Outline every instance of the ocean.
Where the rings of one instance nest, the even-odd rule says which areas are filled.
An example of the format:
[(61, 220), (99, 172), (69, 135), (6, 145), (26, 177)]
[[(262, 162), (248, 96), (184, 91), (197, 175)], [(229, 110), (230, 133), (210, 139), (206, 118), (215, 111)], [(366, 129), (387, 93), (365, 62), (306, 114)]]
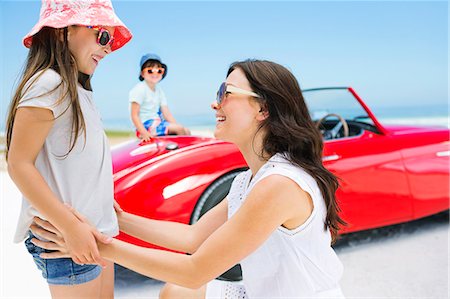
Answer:
[[(394, 124), (415, 125), (438, 126), (450, 128), (448, 105), (443, 105), (437, 105), (410, 107), (384, 107), (372, 108), (372, 111), (382, 124)], [(179, 115), (175, 114), (177, 121), (187, 127), (194, 131), (213, 131), (215, 126), (215, 116), (213, 111), (202, 114)], [(104, 128), (107, 130), (118, 131), (134, 131), (132, 123), (127, 114), (125, 117), (113, 118), (103, 117)], [(4, 134), (5, 123), (0, 123), (0, 135)]]
[[(394, 124), (415, 125), (438, 126), (450, 128), (448, 105), (444, 104), (442, 105), (416, 106), (410, 107), (383, 107), (373, 108), (372, 111), (382, 124)], [(215, 126), (215, 117), (214, 112), (192, 115), (175, 115), (178, 122), (194, 130), (213, 130)], [(128, 131), (134, 128), (129, 118), (126, 117), (122, 118), (104, 118), (103, 120), (105, 129), (109, 130)]]

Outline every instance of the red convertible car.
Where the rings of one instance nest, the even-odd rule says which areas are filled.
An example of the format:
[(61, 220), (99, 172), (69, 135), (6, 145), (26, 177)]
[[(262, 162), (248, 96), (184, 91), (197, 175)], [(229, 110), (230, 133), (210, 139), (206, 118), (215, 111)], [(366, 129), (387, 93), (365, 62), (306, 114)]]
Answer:
[[(303, 91), (310, 113), (323, 135), (325, 145), (323, 155), (324, 165), (340, 179), (340, 187), (336, 193), (342, 209), (341, 217), (349, 224), (341, 232), (346, 233), (409, 221), (449, 209), (449, 129), (443, 128), (400, 126), (383, 126), (351, 87), (310, 89)], [(194, 223), (205, 213), (225, 197), (235, 176), (248, 167), (235, 145), (211, 138), (187, 136), (169, 136), (154, 139), (147, 143), (141, 143), (136, 139), (112, 149), (116, 199), (124, 210), (144, 217), (188, 223)], [(117, 238), (142, 246), (155, 247), (149, 244), (122, 233)]]

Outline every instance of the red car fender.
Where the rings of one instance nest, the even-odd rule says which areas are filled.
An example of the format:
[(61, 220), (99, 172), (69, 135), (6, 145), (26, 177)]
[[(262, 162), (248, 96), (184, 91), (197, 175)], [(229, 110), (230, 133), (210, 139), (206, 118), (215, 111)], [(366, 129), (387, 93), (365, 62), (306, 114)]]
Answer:
[[(122, 170), (120, 176), (115, 176), (115, 197), (123, 209), (128, 212), (151, 219), (161, 219), (189, 224), (191, 215), (199, 198), (210, 184), (227, 173), (240, 170), (247, 167), (245, 161), (235, 145), (218, 141), (213, 143), (209, 142), (203, 145), (177, 150), (151, 159), (129, 169)], [(136, 239), (130, 240), (131, 237), (121, 233), (119, 239), (149, 247), (149, 244)]]

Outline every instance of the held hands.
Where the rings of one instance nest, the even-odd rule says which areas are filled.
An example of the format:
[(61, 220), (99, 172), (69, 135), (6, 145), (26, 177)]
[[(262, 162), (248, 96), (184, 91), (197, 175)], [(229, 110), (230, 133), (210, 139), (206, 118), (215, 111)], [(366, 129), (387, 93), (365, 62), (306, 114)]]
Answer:
[(70, 208), (71, 212), (81, 221), (69, 231), (64, 234), (62, 233), (50, 223), (37, 217), (34, 218), (34, 223), (29, 227), (34, 234), (49, 240), (48, 242), (42, 241), (35, 238), (31, 240), (33, 244), (42, 248), (56, 251), (48, 253), (42, 253), (40, 256), (47, 259), (53, 259), (58, 258), (71, 257), (76, 264), (97, 264), (106, 268), (106, 263), (99, 253), (96, 241), (106, 244), (110, 243), (113, 239), (102, 234), (89, 224), (88, 220), (74, 209)]

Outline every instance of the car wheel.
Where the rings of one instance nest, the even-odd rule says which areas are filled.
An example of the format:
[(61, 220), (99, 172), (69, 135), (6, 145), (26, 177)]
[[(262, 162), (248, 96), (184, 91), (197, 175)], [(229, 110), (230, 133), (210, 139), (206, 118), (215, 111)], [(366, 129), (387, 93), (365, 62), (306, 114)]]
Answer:
[[(195, 207), (191, 217), (191, 224), (196, 223), (207, 211), (211, 209), (219, 203), (225, 198), (229, 191), (233, 180), (241, 171), (229, 173), (221, 177), (211, 184), (205, 191), (199, 199)], [(218, 277), (217, 279), (221, 280), (230, 281), (238, 281), (242, 280), (242, 273), (241, 266), (238, 264), (233, 267)]]
[(240, 171), (229, 173), (221, 177), (215, 181), (206, 189), (197, 202), (191, 217), (190, 223), (193, 224), (197, 222), (204, 214), (215, 206), (219, 203), (225, 198), (229, 191), (233, 180), (240, 172)]

